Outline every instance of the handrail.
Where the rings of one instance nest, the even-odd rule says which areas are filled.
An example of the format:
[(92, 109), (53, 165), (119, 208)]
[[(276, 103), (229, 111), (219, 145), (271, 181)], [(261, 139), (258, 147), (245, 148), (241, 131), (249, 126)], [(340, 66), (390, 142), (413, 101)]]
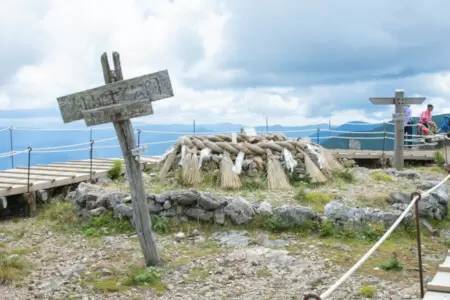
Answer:
[(311, 299), (326, 299), (343, 283), (358, 269), (364, 264), (367, 260), (383, 243), (392, 233), (406, 216), (419, 199), (421, 197), (425, 197), (429, 195), (434, 191), (444, 184), (446, 181), (450, 179), (450, 175), (447, 175), (445, 178), (433, 187), (421, 194), (414, 196), (409, 204), (403, 212), (385, 233), (364, 255), (343, 275), (330, 287), (324, 292), (320, 296), (309, 294), (310, 295), (305, 295), (304, 300)]

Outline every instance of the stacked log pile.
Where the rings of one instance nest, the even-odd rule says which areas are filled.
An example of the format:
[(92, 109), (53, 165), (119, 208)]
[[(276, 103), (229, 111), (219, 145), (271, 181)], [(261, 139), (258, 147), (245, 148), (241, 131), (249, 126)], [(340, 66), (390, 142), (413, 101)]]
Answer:
[(240, 176), (256, 177), (265, 174), (269, 177), (268, 170), (276, 170), (280, 168), (273, 168), (273, 162), (279, 162), (287, 175), (299, 179), (309, 178), (312, 182), (326, 182), (334, 170), (342, 168), (335, 158), (325, 149), (318, 145), (305, 140), (288, 140), (284, 135), (276, 134), (249, 136), (243, 134), (233, 135), (218, 134), (213, 136), (183, 136), (163, 158), (160, 178), (167, 177), (171, 172), (184, 165), (187, 158), (195, 160), (200, 170), (205, 171), (215, 170), (221, 168), (222, 159), (228, 160), (228, 156), (234, 165), (233, 171)]

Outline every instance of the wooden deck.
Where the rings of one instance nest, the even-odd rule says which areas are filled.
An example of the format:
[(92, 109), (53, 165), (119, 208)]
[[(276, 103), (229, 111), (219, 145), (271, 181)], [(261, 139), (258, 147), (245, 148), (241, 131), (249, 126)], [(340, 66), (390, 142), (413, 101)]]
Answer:
[[(30, 170), (30, 184), (29, 191), (32, 192), (39, 190), (45, 190), (90, 180), (90, 160), (81, 160), (79, 161), (72, 161), (61, 163), (54, 163), (46, 165), (40, 165), (32, 166)], [(21, 168), (9, 169), (0, 171), (0, 196), (9, 196), (27, 193), (27, 168), (19, 167)], [(108, 171), (112, 166), (115, 159), (94, 159), (92, 166), (92, 176), (94, 179), (104, 177), (106, 177)], [(140, 162), (147, 163), (157, 161), (157, 158), (148, 158), (142, 157)]]
[(437, 274), (434, 277), (427, 285), (427, 291), (423, 300), (446, 299), (450, 300), (450, 251), (449, 251), (445, 260), (444, 263), (439, 266)]
[[(329, 149), (336, 157), (341, 158), (345, 158), (359, 160), (378, 160), (382, 158), (383, 152), (374, 150), (355, 150), (333, 149)], [(405, 160), (414, 161), (423, 161), (430, 162), (434, 160), (434, 155), (435, 151), (429, 150), (406, 150), (404, 154)], [(386, 158), (391, 159), (393, 156), (393, 151), (385, 151), (384, 154)]]

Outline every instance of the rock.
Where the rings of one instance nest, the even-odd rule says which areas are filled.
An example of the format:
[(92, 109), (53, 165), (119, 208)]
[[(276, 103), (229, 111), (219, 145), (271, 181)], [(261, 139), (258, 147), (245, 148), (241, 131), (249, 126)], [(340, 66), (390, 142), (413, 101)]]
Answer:
[(6, 209), (7, 207), (7, 198), (3, 196), (1, 196), (0, 199), (0, 209)]
[(196, 191), (192, 190), (187, 190), (189, 191), (179, 191), (169, 192), (170, 201), (171, 200), (179, 205), (184, 206), (191, 206), (197, 203), (199, 203), (198, 202), (200, 198), (200, 194)]
[(418, 172), (411, 170), (405, 170), (401, 171), (398, 171), (397, 176), (399, 177), (403, 177), (411, 180), (420, 179), (420, 176)]
[(133, 216), (133, 208), (124, 204), (120, 204), (113, 207), (114, 216), (121, 218), (132, 218)]
[(162, 204), (163, 204), (167, 201), (171, 202), (170, 201), (170, 194), (168, 193), (163, 193), (165, 194), (157, 195), (153, 196), (155, 201), (156, 202)]
[(370, 223), (382, 223), (389, 226), (396, 220), (401, 213), (400, 211), (383, 211), (376, 209), (371, 208), (367, 208), (349, 207), (337, 201), (332, 201), (325, 206), (324, 214), (326, 218), (332, 221), (336, 224), (341, 225), (348, 223), (352, 225), (362, 225)]
[(196, 220), (207, 221), (211, 221), (213, 217), (213, 212), (209, 211), (205, 211), (204, 209), (198, 208), (187, 208), (189, 209), (184, 210), (184, 214), (189, 217)]
[(165, 201), (163, 205), (163, 209), (167, 210), (167, 209), (171, 208), (171, 202), (169, 201)]
[(214, 239), (219, 242), (219, 244), (230, 247), (245, 247), (249, 245), (250, 240), (248, 236), (248, 232), (244, 231), (231, 231), (227, 232), (217, 232), (212, 235), (213, 239)]
[(393, 192), (389, 194), (388, 202), (391, 204), (399, 203), (404, 204), (406, 204), (410, 202), (411, 201), (410, 196), (409, 194), (402, 192)]
[(147, 195), (147, 206), (149, 210), (150, 213), (158, 213), (162, 211), (163, 210), (163, 206), (159, 203), (158, 203), (153, 199), (155, 198), (149, 197)]
[(114, 181), (112, 180), (108, 177), (101, 177), (103, 178), (98, 178), (97, 180), (97, 184), (99, 184), (105, 186), (106, 186), (112, 183)]
[(178, 240), (178, 242), (186, 238), (186, 236), (184, 232), (179, 232), (177, 233), (176, 233), (174, 237), (177, 242)]
[(161, 211), (159, 214), (160, 216), (169, 217), (173, 217), (177, 216), (177, 210), (174, 208), (169, 208), (169, 209)]
[(215, 210), (220, 207), (224, 207), (227, 203), (227, 202), (226, 198), (216, 195), (214, 195), (210, 193), (200, 193), (200, 197), (198, 200), (198, 205), (201, 207), (206, 210)]
[(94, 204), (98, 197), (102, 196), (101, 195), (104, 191), (100, 189), (96, 186), (91, 184), (82, 182), (78, 186), (73, 197), (73, 201), (77, 206), (81, 208), (85, 208), (85, 207), (89, 209), (95, 208)]
[(223, 225), (225, 222), (225, 213), (223, 209), (217, 209), (214, 213), (214, 223), (217, 224)]
[(224, 209), (225, 215), (229, 217), (234, 223), (238, 225), (243, 224), (250, 222), (254, 214), (254, 210), (249, 202), (241, 197), (237, 197), (239, 198), (230, 199), (227, 206)]
[(102, 206), (101, 206), (99, 207), (98, 207), (94, 209), (88, 211), (88, 214), (91, 216), (98, 216), (105, 212), (106, 210), (106, 208)]
[(286, 228), (306, 225), (309, 223), (319, 220), (319, 216), (315, 213), (309, 208), (300, 206), (292, 206), (284, 205), (275, 209), (274, 210), (274, 216), (276, 216), (278, 221), (282, 227), (286, 227)]
[(268, 202), (264, 201), (264, 202), (259, 203), (255, 209), (255, 211), (256, 213), (261, 215), (268, 216), (272, 215), (273, 213), (272, 205)]
[[(434, 191), (428, 196), (422, 198), (419, 202), (419, 214), (423, 217), (433, 218), (434, 219), (441, 220), (446, 218), (448, 214), (448, 203), (449, 199), (448, 190), (447, 186), (444, 184)], [(423, 183), (420, 187), (423, 190), (427, 190), (435, 186), (438, 182), (428, 181)]]
[(94, 207), (104, 207), (108, 209), (114, 208), (115, 206), (126, 202), (125, 199), (128, 197), (132, 198), (127, 194), (120, 192), (106, 192), (99, 196), (95, 203), (94, 202)]
[(49, 199), (49, 194), (47, 190), (38, 190), (34, 193), (36, 193), (36, 200), (41, 202), (46, 203)]

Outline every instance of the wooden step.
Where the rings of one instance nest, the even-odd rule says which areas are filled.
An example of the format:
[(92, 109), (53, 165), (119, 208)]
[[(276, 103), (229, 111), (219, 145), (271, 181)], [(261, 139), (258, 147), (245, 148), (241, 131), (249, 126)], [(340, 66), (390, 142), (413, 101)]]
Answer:
[(427, 284), (427, 289), (431, 291), (440, 292), (445, 292), (450, 293), (450, 273), (448, 272), (438, 272), (432, 280), (432, 281)]
[(450, 258), (448, 255), (447, 257), (443, 264), (439, 265), (439, 271), (444, 272), (450, 272)]
[(424, 300), (450, 300), (450, 293), (437, 292), (427, 291), (423, 299)]

